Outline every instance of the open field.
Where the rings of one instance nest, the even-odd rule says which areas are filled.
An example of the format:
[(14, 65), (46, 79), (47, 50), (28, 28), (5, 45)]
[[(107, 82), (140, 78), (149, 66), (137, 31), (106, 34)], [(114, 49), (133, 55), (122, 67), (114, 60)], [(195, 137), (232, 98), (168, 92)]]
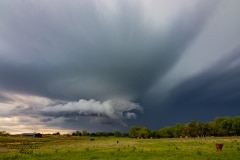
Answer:
[[(91, 142), (89, 137), (77, 137), (55, 136), (42, 138), (22, 137), (0, 137), (0, 160), (19, 159), (31, 159), (66, 160), (93, 160), (97, 159), (112, 160), (185, 160), (235, 160), (240, 159), (240, 137), (233, 137), (217, 138), (213, 137), (209, 138), (190, 138), (156, 139), (137, 139), (125, 138), (107, 137), (109, 138), (101, 137), (96, 137)], [(224, 145), (222, 151), (216, 151), (215, 143), (223, 143)]]

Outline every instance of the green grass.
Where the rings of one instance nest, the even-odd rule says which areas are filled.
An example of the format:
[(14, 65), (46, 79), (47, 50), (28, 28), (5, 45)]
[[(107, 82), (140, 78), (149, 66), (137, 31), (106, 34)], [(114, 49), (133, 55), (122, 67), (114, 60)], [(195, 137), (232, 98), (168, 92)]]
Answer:
[[(162, 139), (142, 139), (120, 138), (101, 138), (97, 137), (94, 141), (90, 141), (88, 137), (72, 137), (56, 136), (54, 137), (39, 138), (21, 137), (0, 137), (0, 160), (6, 160), (17, 159), (21, 160), (25, 159), (54, 160), (66, 160), (64, 159), (73, 160), (96, 160), (100, 159), (107, 160), (180, 160), (234, 160), (239, 159), (240, 151), (240, 137), (214, 138), (190, 138), (182, 139), (184, 138)], [(220, 152), (216, 152), (215, 143), (224, 143), (223, 150)], [(120, 143), (116, 143), (117, 139)]]

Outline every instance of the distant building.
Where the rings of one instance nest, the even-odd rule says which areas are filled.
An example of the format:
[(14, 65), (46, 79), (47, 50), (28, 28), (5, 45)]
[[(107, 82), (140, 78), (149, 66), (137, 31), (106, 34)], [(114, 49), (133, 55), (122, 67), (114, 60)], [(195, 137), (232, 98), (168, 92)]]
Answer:
[(23, 133), (22, 136), (32, 137), (36, 137), (41, 138), (43, 137), (43, 134), (39, 133)]
[(40, 133), (36, 133), (35, 132), (34, 137), (42, 138), (43, 136), (44, 135)]

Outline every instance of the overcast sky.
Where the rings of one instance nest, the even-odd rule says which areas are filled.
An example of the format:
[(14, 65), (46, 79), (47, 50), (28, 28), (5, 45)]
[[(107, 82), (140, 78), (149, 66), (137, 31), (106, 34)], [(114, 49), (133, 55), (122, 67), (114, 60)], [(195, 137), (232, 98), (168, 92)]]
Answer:
[(143, 125), (151, 129), (158, 129), (167, 125), (173, 125), (178, 122), (183, 123), (191, 120), (210, 121), (217, 116), (235, 116), (240, 114), (240, 0), (234, 0), (126, 0), (38, 0), (0, 0), (0, 130), (5, 130), (11, 133), (32, 132), (51, 133), (57, 131), (68, 133), (77, 130), (86, 130), (90, 132), (101, 131), (127, 131), (131, 125)]

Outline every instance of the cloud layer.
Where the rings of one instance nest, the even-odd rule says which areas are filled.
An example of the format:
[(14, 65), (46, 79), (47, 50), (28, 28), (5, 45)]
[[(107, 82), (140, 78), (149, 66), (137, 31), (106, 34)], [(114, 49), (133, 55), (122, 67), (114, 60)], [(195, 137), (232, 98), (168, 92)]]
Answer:
[(141, 111), (142, 113), (142, 107), (137, 104), (128, 101), (122, 100), (108, 100), (104, 102), (97, 101), (92, 99), (88, 101), (83, 99), (82, 99), (77, 102), (69, 102), (65, 104), (60, 104), (53, 106), (48, 106), (40, 110), (41, 114), (45, 116), (52, 117), (64, 117), (74, 119), (84, 116), (94, 117), (95, 118), (95, 122), (100, 124), (104, 122), (106, 123), (110, 123), (110, 121), (113, 125), (114, 123), (126, 126), (126, 125), (123, 120), (128, 119), (134, 119), (138, 116), (132, 111)]
[[(1, 37), (5, 44), (1, 49), (1, 68), (0, 73), (5, 76), (1, 79), (1, 89), (40, 95), (58, 99), (77, 100), (81, 98), (88, 99), (94, 98), (101, 99), (107, 99), (111, 96), (135, 98), (144, 93), (157, 79), (166, 73), (179, 58), (182, 55), (183, 51), (201, 30), (207, 18), (210, 11), (209, 6), (203, 3), (195, 10), (187, 6), (179, 6), (182, 8), (177, 8), (173, 17), (164, 23), (167, 27), (161, 25), (152, 30), (152, 25), (157, 25), (156, 18), (161, 20), (164, 16), (156, 17), (153, 22), (146, 22), (148, 16), (153, 16), (144, 9), (143, 2), (136, 6), (136, 3), (116, 1), (115, 8), (111, 6), (107, 8), (108, 1), (99, 4), (94, 1), (69, 3), (62, 1), (57, 3), (54, 1), (50, 3), (47, 1), (21, 3), (15, 1), (2, 4), (2, 12), (8, 16), (3, 18), (2, 23)], [(186, 7), (184, 11), (180, 9)], [(11, 11), (15, 8), (15, 12)]]

